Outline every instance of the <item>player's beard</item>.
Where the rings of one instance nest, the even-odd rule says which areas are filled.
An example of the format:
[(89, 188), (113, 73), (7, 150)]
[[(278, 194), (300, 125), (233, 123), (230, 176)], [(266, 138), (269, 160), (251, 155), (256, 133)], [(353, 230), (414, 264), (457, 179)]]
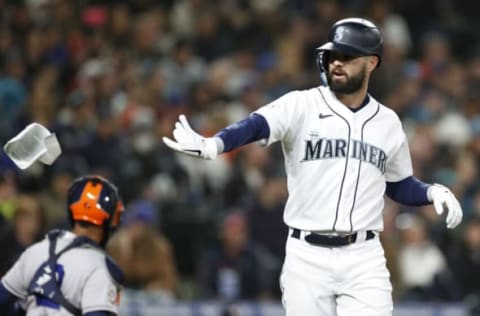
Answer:
[(332, 80), (332, 71), (328, 72), (327, 81), (330, 88), (333, 92), (341, 94), (351, 94), (356, 92), (360, 90), (364, 84), (366, 77), (366, 65), (363, 65), (362, 69), (358, 73), (347, 78), (346, 82), (340, 82)]

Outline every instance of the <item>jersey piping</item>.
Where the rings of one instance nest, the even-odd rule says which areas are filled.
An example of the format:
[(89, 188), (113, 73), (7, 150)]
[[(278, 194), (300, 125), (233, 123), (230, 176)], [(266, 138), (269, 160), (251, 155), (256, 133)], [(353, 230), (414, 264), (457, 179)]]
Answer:
[[(354, 207), (355, 206), (358, 187), (360, 176), (362, 161), (363, 160), (359, 160), (357, 176), (354, 193), (353, 201), (352, 206), (350, 212), (350, 219), (349, 217), (350, 223), (350, 230), (352, 233), (353, 229), (353, 224), (352, 220)], [(364, 128), (368, 122), (374, 118), (379, 112), (380, 108), (380, 106), (377, 102), (377, 109), (373, 115), (371, 117), (364, 121), (362, 125), (361, 132), (361, 141), (363, 144), (364, 132)]]
[(344, 182), (345, 180), (350, 153), (349, 154), (351, 140), (350, 142), (351, 134), (351, 128), (349, 123), (348, 120), (334, 110), (327, 101), (327, 100), (320, 89), (318, 87), (318, 90), (325, 103), (330, 110), (339, 117), (343, 120), (344, 120), (348, 127), (347, 150), (345, 162), (343, 175), (339, 193), (337, 201), (335, 217), (334, 222), (332, 227), (332, 231), (336, 231), (335, 227), (338, 219), (338, 215), (341, 198), (343, 192)]

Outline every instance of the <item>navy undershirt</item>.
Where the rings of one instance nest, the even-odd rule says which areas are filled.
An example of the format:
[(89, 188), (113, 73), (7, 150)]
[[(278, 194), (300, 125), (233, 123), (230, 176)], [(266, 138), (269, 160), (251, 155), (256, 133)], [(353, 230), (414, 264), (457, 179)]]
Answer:
[(367, 94), (361, 105), (359, 107), (355, 108), (347, 107), (353, 112), (357, 112), (363, 108), (369, 103), (370, 99), (369, 95)]
[(419, 206), (431, 204), (427, 197), (427, 192), (430, 185), (421, 181), (414, 176), (410, 176), (398, 182), (387, 182), (385, 194), (390, 198), (395, 201), (405, 205), (415, 206)]
[[(223, 140), (224, 146), (223, 152), (228, 152), (243, 145), (263, 139), (268, 139), (270, 132), (268, 124), (264, 117), (259, 114), (255, 113), (248, 117), (229, 126), (223, 129), (215, 135)], [(431, 204), (428, 200), (427, 195), (427, 190), (430, 185), (421, 181), (414, 176), (410, 176), (398, 182), (386, 182), (386, 195), (395, 201), (405, 205), (417, 206)], [(361, 106), (355, 109), (350, 109), (355, 112), (364, 107), (369, 101), (368, 94)]]
[(267, 122), (263, 116), (253, 113), (252, 115), (225, 128), (218, 132), (215, 136), (219, 137), (223, 140), (224, 146), (223, 152), (228, 152), (243, 145), (263, 139), (267, 139), (271, 133)]

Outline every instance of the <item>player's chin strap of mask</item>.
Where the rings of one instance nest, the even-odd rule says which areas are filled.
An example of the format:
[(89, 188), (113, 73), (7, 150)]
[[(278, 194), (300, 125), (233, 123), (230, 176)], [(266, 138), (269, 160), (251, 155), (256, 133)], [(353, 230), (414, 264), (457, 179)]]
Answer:
[(29, 295), (34, 295), (37, 300), (42, 300), (48, 303), (56, 305), (57, 304), (63, 307), (72, 314), (76, 316), (82, 316), (82, 311), (69, 302), (64, 296), (60, 288), (61, 278), (63, 277), (57, 269), (57, 261), (59, 257), (67, 251), (73, 248), (85, 245), (89, 245), (96, 248), (100, 247), (87, 237), (81, 236), (77, 237), (68, 245), (58, 253), (55, 254), (57, 239), (63, 232), (59, 230), (53, 230), (47, 234), (49, 241), (49, 259), (39, 267), (29, 285), (28, 292)]

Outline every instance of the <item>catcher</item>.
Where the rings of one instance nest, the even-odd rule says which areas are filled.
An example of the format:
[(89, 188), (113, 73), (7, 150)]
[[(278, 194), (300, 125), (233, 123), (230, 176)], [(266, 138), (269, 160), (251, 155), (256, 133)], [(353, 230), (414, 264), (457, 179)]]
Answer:
[(122, 270), (104, 253), (104, 247), (114, 229), (118, 226), (123, 207), (117, 188), (106, 179), (96, 175), (89, 175), (75, 179), (72, 183), (67, 194), (68, 205), (67, 212), (69, 221), (72, 227), (70, 231), (56, 229), (49, 232), (43, 240), (27, 248), (13, 266), (0, 281), (0, 316), (14, 315), (19, 306), (26, 311), (26, 315), (69, 315), (102, 316), (117, 315), (120, 289), (123, 279)]

